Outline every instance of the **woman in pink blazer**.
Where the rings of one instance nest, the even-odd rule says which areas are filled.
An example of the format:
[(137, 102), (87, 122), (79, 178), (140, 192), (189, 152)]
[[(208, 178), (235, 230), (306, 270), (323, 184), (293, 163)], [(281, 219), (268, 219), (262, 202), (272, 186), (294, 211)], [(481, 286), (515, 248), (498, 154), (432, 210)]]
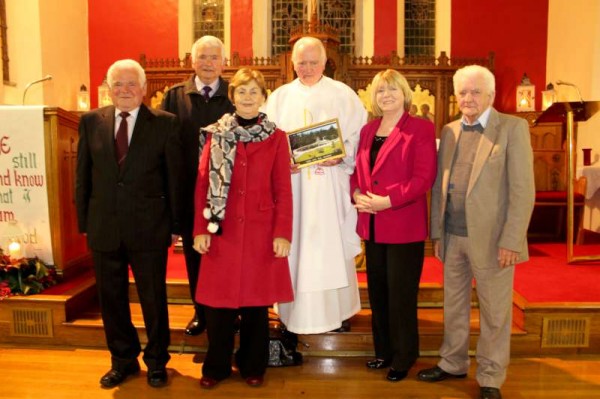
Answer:
[(201, 387), (211, 388), (231, 374), (231, 359), (234, 346), (234, 322), (241, 314), (240, 347), (235, 357), (240, 374), (251, 387), (261, 385), (268, 361), (268, 307), (275, 302), (288, 302), (294, 300), (287, 258), (292, 237), (292, 200), (289, 150), (285, 133), (277, 128), (259, 109), (266, 97), (265, 80), (260, 72), (244, 68), (236, 72), (229, 85), (229, 96), (236, 108), (235, 114), (225, 114), (218, 122), (203, 129), (208, 133), (200, 161), (195, 198), (194, 248), (203, 255), (196, 292), (196, 301), (206, 306), (208, 349), (202, 370)]
[(381, 116), (362, 127), (356, 161), (356, 168), (351, 180), (351, 191), (355, 206), (359, 212), (357, 232), (365, 242), (369, 299), (372, 311), (372, 327), (376, 359), (367, 362), (367, 367), (373, 369), (390, 368), (387, 375), (389, 381), (403, 380), (419, 355), (419, 342), (417, 318), (417, 295), (424, 257), (424, 242), (427, 236), (427, 192), (433, 185), (436, 175), (436, 150), (434, 125), (429, 121), (409, 115), (412, 97), (410, 88), (405, 78), (397, 71), (389, 69), (376, 74), (372, 83), (372, 105), (374, 116)]

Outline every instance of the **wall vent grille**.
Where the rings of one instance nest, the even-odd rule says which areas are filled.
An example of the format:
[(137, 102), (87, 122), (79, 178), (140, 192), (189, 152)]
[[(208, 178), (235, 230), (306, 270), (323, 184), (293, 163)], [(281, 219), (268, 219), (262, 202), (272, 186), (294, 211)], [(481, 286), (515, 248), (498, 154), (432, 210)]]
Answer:
[(51, 309), (39, 309), (16, 308), (11, 309), (12, 313), (10, 332), (11, 336), (30, 337), (40, 337), (53, 338), (53, 332), (52, 313)]
[(591, 317), (575, 317), (553, 316), (551, 317), (543, 317), (542, 348), (578, 348), (589, 347), (589, 342)]

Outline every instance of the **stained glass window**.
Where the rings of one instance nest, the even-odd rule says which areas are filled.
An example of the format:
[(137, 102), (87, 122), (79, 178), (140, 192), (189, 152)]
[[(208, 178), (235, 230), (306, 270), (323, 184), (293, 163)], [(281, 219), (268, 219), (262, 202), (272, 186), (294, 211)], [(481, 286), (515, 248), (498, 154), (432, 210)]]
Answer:
[(306, 19), (307, 7), (304, 0), (272, 0), (272, 54), (275, 55), (290, 50), (289, 41), (292, 28), (303, 23)]
[(194, 41), (205, 35), (211, 35), (216, 37), (223, 41), (224, 39), (224, 5), (223, 0), (194, 0), (193, 5), (193, 10), (194, 18), (193, 23)]
[(353, 54), (355, 45), (354, 35), (355, 27), (355, 4), (356, 0), (321, 0), (318, 2), (319, 14), (319, 19), (322, 24), (327, 24), (337, 29), (340, 37), (340, 52)]
[(435, 0), (405, 0), (405, 56), (435, 56)]

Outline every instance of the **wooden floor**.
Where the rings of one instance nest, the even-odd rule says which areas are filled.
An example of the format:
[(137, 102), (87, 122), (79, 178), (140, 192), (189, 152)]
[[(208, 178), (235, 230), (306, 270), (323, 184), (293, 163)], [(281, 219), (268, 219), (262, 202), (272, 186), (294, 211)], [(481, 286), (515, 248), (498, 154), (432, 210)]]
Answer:
[[(304, 365), (296, 367), (268, 369), (265, 384), (259, 388), (249, 388), (236, 373), (212, 390), (202, 390), (198, 385), (203, 355), (173, 353), (168, 365), (169, 385), (159, 390), (146, 385), (145, 372), (129, 379), (118, 388), (107, 390), (99, 387), (98, 379), (108, 369), (109, 356), (106, 350), (78, 349), (37, 349), (0, 346), (0, 397), (4, 399), (30, 398), (57, 399), (83, 398), (87, 399), (112, 398), (118, 399), (157, 398), (286, 398), (377, 398), (477, 398), (478, 387), (474, 378), (475, 364), (471, 367), (468, 379), (431, 384), (416, 381), (416, 370), (434, 365), (437, 359), (433, 357), (421, 358), (406, 380), (398, 383), (390, 383), (385, 380), (385, 371), (369, 371), (364, 366), (365, 358), (344, 358), (306, 357)], [(600, 398), (600, 356), (579, 355), (541, 358), (523, 357), (513, 358), (506, 383), (502, 390), (505, 399), (517, 398)]]

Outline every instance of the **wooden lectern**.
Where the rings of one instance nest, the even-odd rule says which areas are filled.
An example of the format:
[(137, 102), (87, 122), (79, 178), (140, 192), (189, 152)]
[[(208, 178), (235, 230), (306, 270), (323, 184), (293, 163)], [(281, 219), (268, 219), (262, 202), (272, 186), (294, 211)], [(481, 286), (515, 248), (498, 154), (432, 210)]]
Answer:
[(566, 122), (567, 145), (568, 145), (566, 158), (567, 168), (567, 248), (567, 263), (573, 263), (587, 261), (600, 260), (600, 255), (578, 256), (573, 256), (574, 218), (574, 196), (575, 172), (575, 158), (576, 144), (574, 134), (574, 122), (588, 121), (598, 110), (600, 106), (600, 102), (596, 101), (579, 101), (577, 102), (559, 102), (555, 103), (545, 111), (536, 119), (535, 124), (542, 122), (551, 122), (562, 121)]

